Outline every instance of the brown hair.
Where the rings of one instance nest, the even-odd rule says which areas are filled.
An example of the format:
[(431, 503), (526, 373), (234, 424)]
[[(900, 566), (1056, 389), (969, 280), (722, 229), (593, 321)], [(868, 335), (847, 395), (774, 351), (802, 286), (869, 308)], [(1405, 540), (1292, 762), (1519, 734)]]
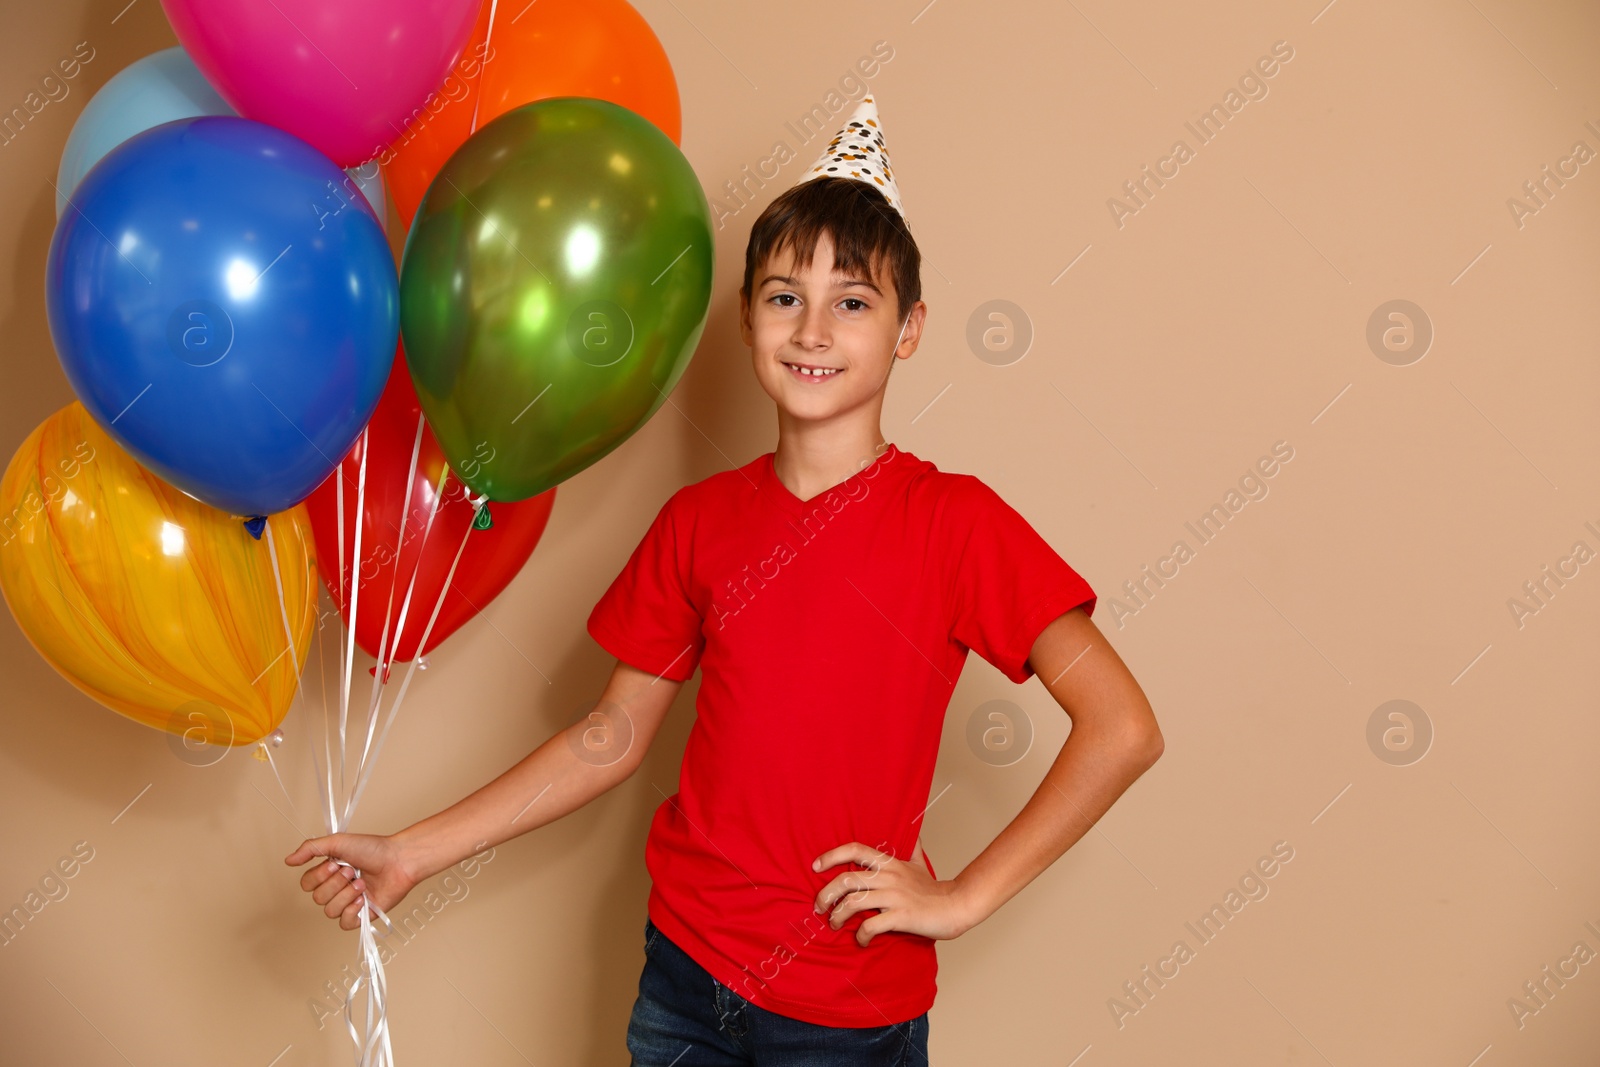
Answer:
[(809, 266), (820, 234), (826, 230), (832, 239), (835, 270), (877, 280), (875, 267), (887, 265), (887, 275), (894, 285), (898, 319), (921, 297), (920, 252), (904, 220), (877, 188), (855, 179), (830, 176), (800, 182), (772, 201), (753, 224), (747, 246), (741, 294), (750, 299), (754, 273), (768, 257), (787, 247), (801, 266)]

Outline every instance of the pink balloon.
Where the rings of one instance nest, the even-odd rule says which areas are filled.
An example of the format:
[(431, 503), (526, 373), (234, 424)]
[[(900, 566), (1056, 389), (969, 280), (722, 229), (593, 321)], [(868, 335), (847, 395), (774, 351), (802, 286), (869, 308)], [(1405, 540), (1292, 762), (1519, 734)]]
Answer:
[(471, 36), (482, 0), (207, 0), (161, 0), (179, 42), (219, 94), (243, 116), (274, 125), (309, 142), (344, 168), (368, 161), (402, 134), (414, 113), (445, 80)]

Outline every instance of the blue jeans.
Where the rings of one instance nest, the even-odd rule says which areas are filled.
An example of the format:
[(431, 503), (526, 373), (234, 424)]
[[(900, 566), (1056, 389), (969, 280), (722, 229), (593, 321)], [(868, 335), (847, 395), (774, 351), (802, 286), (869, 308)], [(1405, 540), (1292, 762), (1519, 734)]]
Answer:
[(925, 1067), (927, 1063), (928, 1013), (898, 1024), (863, 1028), (833, 1027), (790, 1018), (751, 1003), (715, 979), (647, 919), (645, 926), (646, 961), (626, 1037), (633, 1067), (858, 1067)]

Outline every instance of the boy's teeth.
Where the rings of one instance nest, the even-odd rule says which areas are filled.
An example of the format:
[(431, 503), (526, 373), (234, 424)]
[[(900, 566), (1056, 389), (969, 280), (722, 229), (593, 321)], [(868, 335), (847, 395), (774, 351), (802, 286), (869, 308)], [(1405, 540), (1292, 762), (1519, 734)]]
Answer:
[(837, 369), (808, 369), (805, 367), (791, 364), (790, 366), (801, 373), (813, 376), (826, 376), (837, 372)]

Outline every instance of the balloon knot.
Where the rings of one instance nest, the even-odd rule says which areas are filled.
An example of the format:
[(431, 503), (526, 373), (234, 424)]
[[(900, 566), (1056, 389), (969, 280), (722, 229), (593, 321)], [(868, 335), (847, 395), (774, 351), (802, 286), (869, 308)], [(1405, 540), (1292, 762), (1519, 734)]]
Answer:
[(492, 520), (487, 499), (482, 499), (478, 505), (472, 525), (472, 529), (483, 530), (490, 529), (492, 525)]
[(258, 540), (261, 538), (267, 519), (265, 515), (257, 515), (244, 519), (244, 525), (246, 529), (254, 539)]

